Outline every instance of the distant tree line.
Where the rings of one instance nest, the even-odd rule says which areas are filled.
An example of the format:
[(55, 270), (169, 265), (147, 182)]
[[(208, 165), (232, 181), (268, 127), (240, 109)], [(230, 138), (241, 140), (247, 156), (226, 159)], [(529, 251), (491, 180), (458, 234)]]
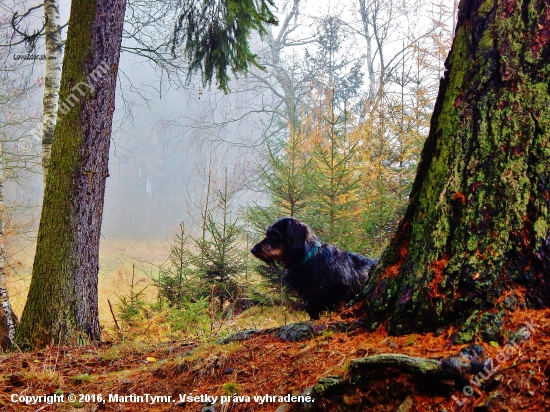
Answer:
[[(264, 132), (265, 142), (258, 151), (258, 161), (246, 177), (258, 195), (238, 211), (235, 203), (228, 205), (237, 196), (217, 196), (224, 213), (212, 214), (212, 193), (214, 169), (211, 152), (203, 162), (210, 169), (202, 171), (206, 194), (195, 208), (203, 212), (195, 223), (202, 229), (199, 237), (177, 235), (172, 249), (170, 263), (161, 272), (158, 283), (159, 297), (174, 306), (204, 298), (221, 313), (224, 303), (232, 305), (238, 299), (249, 299), (255, 303), (275, 302), (287, 304), (291, 302), (282, 282), (283, 272), (280, 268), (266, 265), (252, 257), (249, 252), (251, 243), (261, 238), (267, 227), (279, 217), (294, 216), (310, 225), (323, 241), (376, 258), (380, 256), (403, 215), (415, 175), (420, 150), (428, 132), (443, 52), (450, 44), (452, 29), (444, 19), (453, 13), (443, 11), (434, 17), (434, 23), (440, 30), (406, 45), (381, 66), (371, 59), (351, 55), (345, 39), (351, 31), (337, 15), (321, 18), (315, 25), (313, 39), (308, 41), (302, 61), (302, 76), (298, 79), (295, 60), (268, 61), (273, 55), (261, 54), (268, 70), (286, 93), (281, 98), (281, 110), (272, 111), (272, 119)], [(283, 20), (280, 35), (276, 38), (268, 27), (269, 48), (284, 50), (285, 29), (292, 33), (290, 19)], [(297, 18), (299, 1), (295, 1), (287, 16)], [(386, 45), (381, 42), (376, 45), (379, 54), (388, 53)], [(260, 75), (253, 72), (249, 82), (259, 81)], [(365, 94), (365, 84), (375, 85)], [(391, 19), (390, 14), (378, 19)]]

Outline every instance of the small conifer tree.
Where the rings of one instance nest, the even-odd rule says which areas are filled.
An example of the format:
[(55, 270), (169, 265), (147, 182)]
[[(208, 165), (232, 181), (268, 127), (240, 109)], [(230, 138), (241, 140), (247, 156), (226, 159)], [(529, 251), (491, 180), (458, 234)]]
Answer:
[(224, 303), (228, 300), (234, 301), (238, 296), (240, 289), (239, 277), (246, 272), (246, 252), (243, 248), (244, 226), (231, 217), (230, 204), (234, 194), (228, 190), (227, 173), (223, 190), (217, 192), (220, 208), (220, 218), (216, 219), (212, 212), (208, 213), (205, 227), (207, 236), (193, 240), (199, 252), (195, 257), (194, 262), (197, 269), (197, 273), (203, 284), (219, 302), (219, 309), (222, 310)]
[(312, 166), (308, 171), (308, 179), (311, 186), (312, 199), (308, 207), (308, 214), (311, 218), (311, 224), (324, 241), (346, 248), (357, 249), (358, 240), (351, 229), (353, 220), (357, 218), (358, 192), (360, 188), (361, 176), (358, 160), (358, 144), (350, 139), (346, 131), (346, 112), (339, 115), (335, 113), (334, 97), (329, 97), (328, 101), (327, 114), (322, 116), (323, 124), (319, 122), (311, 133), (317, 136), (312, 139)]
[(170, 254), (168, 260), (160, 267), (159, 274), (159, 278), (154, 281), (157, 287), (160, 300), (167, 302), (170, 307), (180, 307), (187, 302), (194, 302), (200, 295), (200, 291), (196, 289), (197, 282), (194, 275), (195, 271), (192, 265), (193, 257), (188, 248), (190, 241), (189, 236), (185, 234), (185, 229), (183, 221), (179, 227), (179, 231), (174, 238), (173, 243), (170, 247)]

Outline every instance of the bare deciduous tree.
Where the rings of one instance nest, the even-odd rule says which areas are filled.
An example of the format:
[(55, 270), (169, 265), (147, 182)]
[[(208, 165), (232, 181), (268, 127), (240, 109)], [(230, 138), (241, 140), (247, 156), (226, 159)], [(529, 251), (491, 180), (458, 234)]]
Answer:
[(44, 83), (43, 110), (42, 162), (43, 178), (45, 183), (49, 169), (51, 154), (51, 146), (53, 141), (55, 124), (57, 115), (59, 90), (61, 78), (62, 60), (62, 43), (58, 0), (44, 0), (45, 39), (46, 65)]

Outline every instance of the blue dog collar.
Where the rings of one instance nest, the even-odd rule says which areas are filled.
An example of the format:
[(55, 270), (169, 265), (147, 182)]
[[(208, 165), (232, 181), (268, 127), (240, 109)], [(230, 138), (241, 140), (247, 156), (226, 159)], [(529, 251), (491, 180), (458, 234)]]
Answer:
[(298, 266), (301, 266), (308, 262), (314, 254), (318, 251), (321, 246), (321, 243), (318, 241), (316, 241), (315, 245), (309, 252), (306, 256)]

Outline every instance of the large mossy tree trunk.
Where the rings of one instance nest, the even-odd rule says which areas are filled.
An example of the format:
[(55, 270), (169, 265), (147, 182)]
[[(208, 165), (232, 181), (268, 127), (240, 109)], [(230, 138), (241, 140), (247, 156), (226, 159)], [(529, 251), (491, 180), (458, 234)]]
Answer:
[(16, 337), (19, 344), (28, 347), (37, 347), (54, 343), (81, 343), (100, 340), (97, 291), (99, 243), (105, 185), (108, 174), (108, 160), (117, 71), (119, 59), (125, 4), (125, 0), (72, 0), (59, 97), (59, 110), (53, 141), (50, 169), (47, 177), (35, 259), (29, 293)]
[(550, 63), (550, 2), (546, 0), (461, 0), (457, 29), (432, 119), (430, 132), (422, 153), (408, 208), (396, 234), (385, 251), (365, 290), (366, 298), (362, 307), (373, 325), (386, 321), (391, 333), (400, 334), (416, 331), (427, 331), (451, 324), (459, 326), (458, 339), (466, 342), (479, 332), (487, 339), (495, 339), (505, 311), (525, 307), (542, 308), (550, 305)]

